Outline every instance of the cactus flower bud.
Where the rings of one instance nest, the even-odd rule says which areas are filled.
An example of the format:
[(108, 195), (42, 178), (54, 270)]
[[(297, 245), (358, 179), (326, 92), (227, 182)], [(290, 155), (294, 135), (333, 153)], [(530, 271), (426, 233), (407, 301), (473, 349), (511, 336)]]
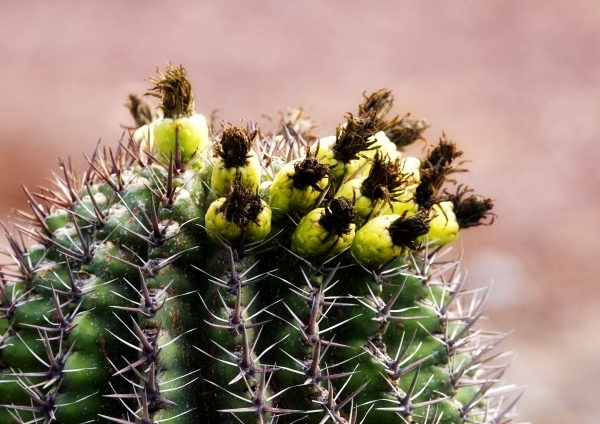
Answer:
[(459, 226), (452, 202), (448, 201), (444, 201), (434, 205), (433, 206), (429, 214), (430, 219), (430, 229), (426, 236), (419, 237), (418, 242), (423, 243), (427, 242), (430, 245), (439, 246), (444, 245), (455, 240), (459, 234)]
[(211, 238), (215, 239), (219, 237), (233, 244), (240, 244), (246, 242), (255, 242), (263, 239), (271, 232), (271, 210), (265, 202), (257, 195), (241, 184), (239, 178), (232, 186), (230, 193), (225, 197), (217, 199), (210, 204), (205, 216), (206, 227)]
[(370, 220), (357, 231), (351, 249), (352, 255), (361, 265), (376, 269), (384, 265), (397, 257), (407, 253), (409, 249), (416, 249), (415, 240), (429, 231), (428, 218), (423, 212), (409, 217), (396, 215), (381, 215)]
[(159, 154), (159, 158), (166, 159), (172, 156), (178, 158), (179, 162), (185, 163), (193, 157), (195, 153), (200, 153), (207, 149), (210, 144), (208, 126), (205, 117), (194, 112), (194, 102), (190, 84), (185, 75), (185, 69), (181, 66), (174, 68), (169, 63), (164, 75), (159, 70), (159, 78), (149, 79), (155, 84), (152, 95), (162, 99), (161, 109), (164, 113), (164, 118), (154, 122), (153, 135), (153, 145)]
[(333, 199), (328, 208), (316, 208), (303, 217), (292, 235), (291, 246), (292, 251), (304, 257), (333, 257), (351, 245), (354, 238), (357, 219), (350, 200), (344, 197)]
[(289, 162), (278, 172), (270, 188), (269, 206), (271, 207), (274, 218), (279, 220), (288, 214), (294, 212), (302, 216), (309, 212), (319, 198), (329, 182), (330, 169), (328, 165), (324, 165), (319, 162), (309, 150), (306, 158)]
[(211, 182), (211, 188), (216, 196), (221, 197), (229, 193), (231, 185), (239, 176), (241, 183), (252, 191), (256, 191), (260, 183), (261, 171), (261, 166), (252, 148), (252, 141), (256, 133), (249, 136), (246, 130), (240, 127), (235, 127), (231, 125), (224, 129), (220, 142), (215, 149), (218, 158), (213, 168)]

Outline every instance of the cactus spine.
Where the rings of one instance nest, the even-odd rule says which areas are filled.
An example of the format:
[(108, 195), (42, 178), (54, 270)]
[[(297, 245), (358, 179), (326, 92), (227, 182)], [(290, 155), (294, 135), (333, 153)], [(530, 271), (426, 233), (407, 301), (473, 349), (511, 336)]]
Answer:
[(61, 161), (54, 189), (25, 190), (32, 212), (15, 212), (11, 231), (3, 224), (10, 247), (3, 252), (13, 261), (0, 266), (0, 423), (208, 423), (490, 423), (509, 422), (518, 393), (495, 385), (505, 367), (491, 351), (504, 335), (483, 331), (477, 324), (484, 311), (485, 290), (464, 291), (460, 261), (444, 257), (443, 246), (457, 237), (460, 229), (492, 222), (492, 201), (461, 187), (453, 194), (443, 186), (448, 175), (459, 170), (455, 160), (463, 154), (444, 137), (422, 161), (404, 156), (401, 148), (421, 138), (427, 123), (408, 117), (388, 118), (394, 97), (385, 89), (366, 97), (355, 116), (349, 115), (334, 136), (318, 140), (310, 133), (314, 125), (302, 111), (289, 111), (272, 133), (263, 133), (255, 124), (210, 128), (205, 118), (195, 112), (193, 96), (183, 68), (169, 66), (153, 80), (153, 94), (161, 98), (161, 119), (144, 100), (131, 95), (130, 104), (138, 129), (114, 148), (97, 148), (87, 160), (89, 168), (79, 177), (69, 162)]

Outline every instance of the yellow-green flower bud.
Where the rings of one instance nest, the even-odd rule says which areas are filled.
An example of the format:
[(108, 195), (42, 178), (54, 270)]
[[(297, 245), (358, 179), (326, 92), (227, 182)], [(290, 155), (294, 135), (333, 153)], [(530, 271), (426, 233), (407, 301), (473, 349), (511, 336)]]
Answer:
[(361, 190), (364, 178), (350, 180), (343, 184), (337, 192), (335, 198), (345, 197), (354, 200), (354, 209), (356, 212), (362, 219), (366, 219), (371, 216), (379, 210), (374, 209), (377, 205), (377, 201), (365, 196)]
[[(336, 160), (334, 146), (336, 142), (336, 136), (329, 136), (318, 140), (311, 148), (311, 151), (314, 155), (321, 163), (329, 166), (330, 168), (332, 177), (337, 181), (342, 181), (346, 173), (346, 170), (350, 163), (347, 164), (337, 159)], [(357, 161), (350, 161), (353, 164)]]
[(419, 237), (418, 242), (421, 243), (428, 243), (429, 245), (438, 246), (444, 245), (453, 241), (458, 237), (460, 228), (454, 210), (453, 202), (445, 201), (434, 205), (433, 206), (429, 214), (431, 219), (430, 222), (430, 229), (426, 236)]
[(196, 113), (191, 116), (177, 119), (166, 118), (162, 120), (155, 122), (153, 134), (154, 141), (153, 142), (160, 159), (169, 158), (172, 153), (174, 158), (177, 154), (176, 148), (177, 142), (179, 138), (179, 147), (181, 154), (181, 159), (183, 163), (187, 162), (196, 152), (201, 153), (208, 148), (210, 143), (209, 138), (208, 124), (204, 116)]
[[(375, 140), (372, 146), (373, 150), (366, 150), (357, 161), (356, 168), (353, 172), (355, 178), (365, 177), (369, 175), (373, 164), (372, 160), (378, 152), (383, 157), (389, 157), (392, 161), (397, 158), (401, 158), (401, 154), (396, 147), (387, 137), (384, 131), (379, 131), (369, 140)], [(353, 171), (350, 168), (349, 171)], [(351, 177), (349, 174), (347, 177)]]
[(371, 138), (374, 142), (372, 146), (374, 149), (364, 151), (364, 156), (369, 158), (373, 158), (378, 150), (382, 156), (389, 156), (393, 161), (397, 158), (401, 157), (401, 152), (397, 150), (396, 146), (389, 140), (384, 131), (380, 131), (375, 134)]
[(270, 234), (271, 230), (271, 223), (272, 215), (270, 207), (263, 201), (260, 202), (263, 208), (261, 212), (257, 216), (255, 221), (250, 221), (248, 225), (245, 240), (250, 243), (259, 241), (263, 240)]
[(332, 201), (328, 208), (318, 208), (311, 211), (300, 221), (291, 238), (291, 247), (294, 252), (303, 257), (333, 257), (350, 246), (355, 236), (356, 218), (350, 199), (343, 197)]
[(420, 169), (421, 163), (419, 159), (414, 157), (403, 157), (400, 162), (400, 167), (404, 180), (404, 190), (395, 197), (386, 207), (384, 206), (382, 213), (385, 214), (395, 214), (402, 215), (406, 213), (406, 217), (416, 214), (421, 206), (417, 203), (415, 191), (420, 181)]
[[(159, 160), (168, 160), (172, 157), (184, 163), (191, 159), (195, 152), (202, 153), (210, 145), (208, 126), (205, 117), (194, 112), (194, 102), (190, 84), (186, 77), (185, 69), (181, 66), (174, 68), (169, 64), (164, 74), (159, 71), (159, 77), (150, 79), (154, 84), (152, 95), (161, 98), (162, 102), (160, 106), (164, 113), (164, 119), (154, 122), (153, 137), (153, 143), (158, 155)], [(146, 143), (152, 143), (148, 139)]]
[(406, 253), (411, 249), (417, 248), (415, 241), (418, 237), (427, 233), (429, 229), (428, 219), (425, 213), (420, 213), (409, 217), (396, 215), (383, 215), (373, 218), (357, 230), (351, 249), (352, 254), (358, 262), (364, 266), (375, 269), (379, 268), (395, 258)]
[(404, 193), (406, 184), (408, 178), (402, 171), (400, 165), (400, 159), (398, 158), (393, 161), (377, 152), (371, 161), (372, 165), (368, 177), (362, 179), (352, 180), (342, 186), (338, 192), (338, 196), (344, 196), (355, 199), (355, 209), (362, 219), (367, 219), (371, 216), (377, 215), (383, 206), (388, 205), (399, 196)]
[(242, 185), (255, 192), (260, 183), (261, 171), (261, 166), (255, 153), (252, 148), (252, 141), (256, 133), (249, 137), (247, 132), (244, 128), (240, 127), (229, 126), (223, 130), (223, 134), (220, 141), (215, 150), (218, 157), (214, 165), (211, 180), (211, 188), (217, 197), (224, 196), (228, 193), (233, 182), (240, 178)]
[[(377, 132), (377, 128), (380, 123), (375, 117), (375, 112), (372, 111), (361, 117), (356, 118), (350, 113), (346, 123), (339, 126), (336, 131), (335, 142), (332, 136), (321, 140), (316, 149), (316, 156), (324, 164), (330, 165), (331, 173), (338, 185), (342, 183), (346, 178), (353, 178), (353, 174), (360, 168), (359, 160), (366, 151), (373, 149), (373, 145), (376, 141), (373, 135)], [(322, 142), (323, 147), (319, 146)]]
[(213, 239), (220, 238), (232, 244), (239, 244), (259, 241), (267, 237), (271, 230), (271, 208), (258, 196), (242, 185), (238, 180), (233, 185), (231, 191), (227, 197), (217, 199), (211, 203), (205, 216), (205, 223), (209, 236)]
[(378, 268), (407, 251), (405, 247), (395, 245), (388, 230), (393, 221), (401, 217), (397, 215), (383, 215), (371, 219), (358, 230), (356, 232), (351, 248), (352, 255), (362, 265), (367, 267)]
[(223, 197), (216, 200), (211, 203), (205, 215), (205, 224), (209, 235), (212, 239), (216, 239), (216, 236), (231, 242), (235, 242), (242, 234), (242, 229), (238, 226), (228, 220), (223, 212), (219, 212), (226, 200), (227, 199)]
[(269, 206), (271, 207), (274, 219), (278, 220), (293, 212), (301, 216), (313, 209), (316, 202), (328, 184), (330, 172), (328, 166), (322, 164), (309, 152), (307, 158), (295, 160), (288, 163), (277, 173), (270, 188)]
[(417, 213), (419, 209), (419, 205), (415, 202), (414, 192), (410, 190), (406, 190), (398, 196), (388, 204), (384, 206), (382, 210), (382, 214), (387, 215), (391, 214), (402, 215), (406, 213), (406, 217), (413, 215)]

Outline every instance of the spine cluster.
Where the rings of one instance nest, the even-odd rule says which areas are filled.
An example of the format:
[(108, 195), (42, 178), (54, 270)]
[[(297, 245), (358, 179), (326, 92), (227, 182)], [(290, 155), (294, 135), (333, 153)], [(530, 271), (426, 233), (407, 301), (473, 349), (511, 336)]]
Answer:
[(355, 114), (349, 114), (333, 136), (318, 138), (311, 132), (316, 126), (302, 110), (287, 110), (274, 130), (266, 133), (254, 124), (216, 126), (194, 111), (194, 99), (184, 68), (169, 66), (153, 80), (151, 94), (162, 99), (158, 114), (146, 99), (131, 95), (129, 105), (137, 126), (113, 148), (97, 146), (81, 176), (64, 160), (51, 188), (25, 189), (31, 211), (14, 211), (10, 229), (2, 223), (9, 243), (0, 272), (0, 424), (9, 423), (266, 423), (462, 423), (510, 423), (521, 389), (498, 384), (507, 364), (493, 349), (506, 335), (483, 330), (478, 322), (485, 312), (486, 290), (465, 290), (459, 259), (452, 259), (446, 246), (465, 228), (493, 222), (493, 202), (463, 185), (449, 192), (448, 175), (461, 171), (462, 152), (444, 136), (422, 159), (405, 156), (404, 147), (423, 138), (426, 122), (406, 116), (391, 117), (393, 95), (385, 89), (366, 96)]

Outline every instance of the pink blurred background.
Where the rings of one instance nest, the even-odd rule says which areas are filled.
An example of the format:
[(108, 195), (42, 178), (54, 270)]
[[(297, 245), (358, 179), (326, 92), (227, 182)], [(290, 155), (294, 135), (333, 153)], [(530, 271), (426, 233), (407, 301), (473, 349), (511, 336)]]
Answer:
[(592, 0), (552, 1), (491, 0), (487, 1), (273, 1), (231, 1), (209, 2), (107, 1), (0, 2), (0, 215), (5, 218), (11, 207), (27, 208), (18, 182), (33, 187), (45, 183), (58, 158), (70, 155), (83, 167), (82, 151), (90, 154), (98, 138), (111, 145), (121, 134), (120, 124), (132, 123), (123, 105), (129, 92), (144, 93), (157, 65), (184, 63), (196, 91), (196, 110), (208, 114), (217, 107), (224, 121), (258, 120), (263, 112), (273, 115), (287, 106), (303, 105), (322, 123), (318, 131), (327, 136), (362, 99), (361, 93), (385, 87), (395, 91), (397, 113), (427, 118), (432, 125), (425, 136), (434, 144), (443, 131), (460, 145), (471, 162), (468, 183), (480, 192), (497, 200), (495, 225), (467, 231), (456, 247), (464, 250), (471, 285), (494, 284), (485, 328), (516, 331), (501, 347), (518, 352), (506, 382), (530, 386), (519, 404), (522, 421), (549, 423), (600, 423), (600, 242), (600, 2)]

